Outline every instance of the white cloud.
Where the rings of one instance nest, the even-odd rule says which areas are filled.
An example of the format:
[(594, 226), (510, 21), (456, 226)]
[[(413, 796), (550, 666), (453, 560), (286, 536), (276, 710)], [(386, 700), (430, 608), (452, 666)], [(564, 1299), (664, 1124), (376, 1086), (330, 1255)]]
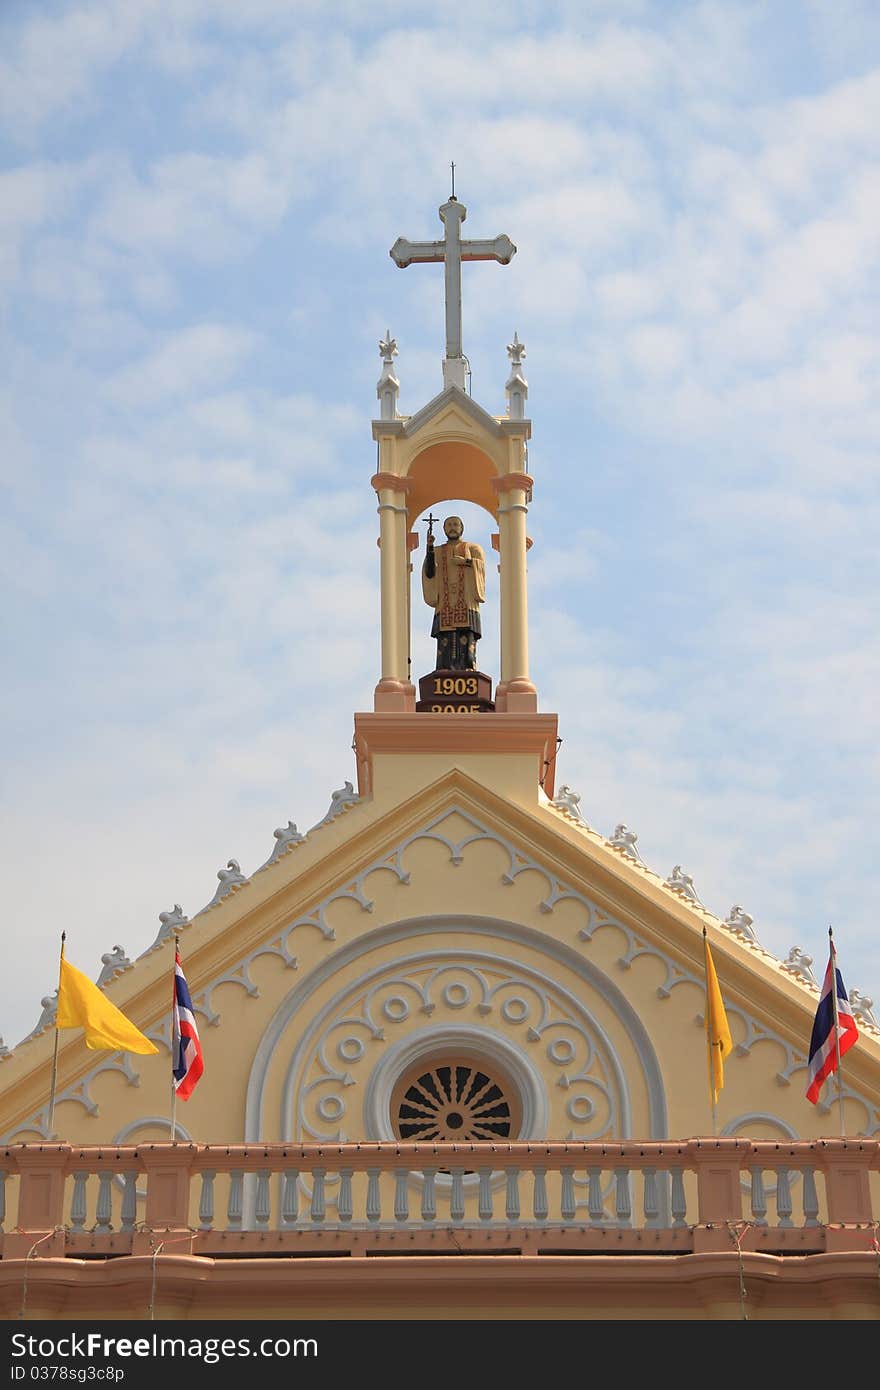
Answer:
[[(544, 708), (560, 711), (560, 775), (582, 792), (584, 813), (605, 830), (626, 819), (659, 873), (681, 861), (714, 911), (743, 901), (771, 950), (822, 942), (829, 905), (847, 923), (847, 981), (877, 993), (870, 855), (853, 855), (877, 815), (876, 485), (878, 26), (852, 2), (809, 20), (836, 30), (834, 54), (810, 53), (806, 28), (796, 56), (769, 9), (744, 3), (509, 5), (503, 31), (490, 1), (408, 22), (397, 6), (224, 0), (113, 0), (5, 21), (3, 124), (29, 160), (4, 176), (0, 267), (8, 285), (3, 410), (8, 490), (0, 552), (18, 601), (4, 613), (11, 672), (7, 685), (10, 891), (34, 948), (22, 964), (25, 999), (3, 1000), (6, 1040), (34, 1022), (65, 913), (84, 969), (120, 937), (131, 952), (148, 944), (174, 899), (193, 912), (214, 893), (217, 867), (233, 854), (249, 869), (269, 856), (274, 825), (317, 820), (352, 768), (351, 711), (369, 707), (378, 673), (378, 562), (371, 431), (378, 339), (389, 326), (400, 341), (401, 408), (413, 411), (440, 388), (443, 277), (438, 266), (398, 273), (386, 254), (396, 234), (436, 237), (452, 158), (471, 236), (507, 231), (520, 248), (510, 267), (466, 267), (464, 325), (476, 399), (501, 411), (511, 332), (527, 340), (536, 485), (529, 522), (533, 672)], [(413, 671), (427, 672), (435, 654), (414, 576)], [(497, 574), (493, 564), (481, 660), (497, 676)], [(45, 875), (46, 822), (63, 827)], [(469, 535), (486, 538), (488, 518), (468, 516)]]
[(255, 338), (248, 331), (219, 324), (197, 324), (171, 336), (147, 356), (122, 368), (108, 382), (108, 396), (119, 406), (139, 408), (164, 399), (184, 396), (194, 391), (216, 386), (233, 374), (243, 359), (255, 349)]

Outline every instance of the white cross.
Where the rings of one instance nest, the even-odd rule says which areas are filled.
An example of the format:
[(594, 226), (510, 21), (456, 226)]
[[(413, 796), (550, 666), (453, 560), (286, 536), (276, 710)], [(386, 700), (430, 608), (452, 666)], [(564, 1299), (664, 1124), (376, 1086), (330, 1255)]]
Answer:
[(516, 247), (504, 233), (491, 240), (461, 240), (461, 224), (466, 218), (466, 207), (453, 196), (438, 209), (445, 228), (444, 240), (432, 242), (411, 242), (400, 236), (389, 253), (399, 268), (404, 268), (415, 262), (445, 262), (446, 361), (443, 366), (446, 385), (455, 384), (464, 389), (464, 363), (461, 338), (461, 261), (494, 260), (504, 265), (508, 264), (516, 252)]

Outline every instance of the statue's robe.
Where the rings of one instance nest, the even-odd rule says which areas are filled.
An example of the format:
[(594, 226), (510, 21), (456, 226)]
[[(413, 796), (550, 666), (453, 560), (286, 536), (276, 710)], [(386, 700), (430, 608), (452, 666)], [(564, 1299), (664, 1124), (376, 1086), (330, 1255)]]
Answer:
[[(476, 669), (476, 641), (481, 635), (479, 606), (485, 599), (485, 561), (483, 549), (475, 543), (459, 540), (434, 547), (434, 574), (430, 575), (427, 555), (422, 568), (422, 584), (424, 600), (435, 610), (431, 633), (438, 643), (437, 667), (447, 669)], [(458, 565), (453, 562), (454, 555), (470, 560), (470, 564)]]

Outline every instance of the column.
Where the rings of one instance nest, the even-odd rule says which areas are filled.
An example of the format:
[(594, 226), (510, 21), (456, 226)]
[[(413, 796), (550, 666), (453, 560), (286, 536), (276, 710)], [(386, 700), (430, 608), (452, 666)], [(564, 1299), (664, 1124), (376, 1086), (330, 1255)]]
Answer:
[(493, 486), (499, 495), (498, 521), (499, 532), (501, 634), (501, 679), (496, 689), (495, 702), (497, 711), (512, 713), (529, 713), (537, 711), (537, 691), (529, 676), (527, 576), (526, 554), (528, 543), (526, 533), (527, 502), (533, 481), (526, 473), (510, 473), (493, 480)]
[(408, 480), (387, 472), (379, 472), (371, 480), (379, 500), (380, 533), (379, 537), (380, 557), (381, 677), (374, 694), (374, 710), (379, 711), (406, 711), (415, 709), (415, 689), (409, 678), (408, 665), (408, 580), (409, 560), (407, 518), (405, 499), (409, 486)]

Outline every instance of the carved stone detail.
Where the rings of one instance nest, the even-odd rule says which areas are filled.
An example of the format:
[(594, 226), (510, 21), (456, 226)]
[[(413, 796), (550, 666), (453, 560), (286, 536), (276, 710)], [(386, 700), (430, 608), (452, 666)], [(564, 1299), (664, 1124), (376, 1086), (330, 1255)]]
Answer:
[(611, 847), (618, 849), (638, 863), (645, 864), (636, 846), (638, 835), (627, 827), (625, 823), (617, 823), (612, 835), (607, 842)]
[(331, 793), (331, 801), (327, 812), (323, 818), (310, 828), (315, 830), (333, 820), (350, 806), (359, 803), (360, 797), (354, 790), (353, 785), (350, 781), (346, 781), (343, 787)]
[[(615, 1134), (623, 1101), (617, 1093), (616, 1062), (606, 1054), (607, 1041), (563, 985), (490, 951), (468, 952), (468, 961), (442, 947), (387, 966), (370, 982), (356, 981), (341, 994), (308, 1045), (296, 1090), (296, 1113), (282, 1118), (282, 1131), (291, 1139), (341, 1142), (339, 1124), (346, 1106), (340, 1088), (364, 1087), (382, 1053), (430, 1018), (432, 1026), (452, 1039), (463, 1022), (471, 1051), (476, 1037), (483, 1030), (487, 1039), (505, 1035), (527, 1054), (536, 1045), (558, 1066), (565, 1066), (568, 1083), (591, 1100), (572, 1115), (561, 1097), (560, 1122), (564, 1114), (577, 1125), (577, 1139), (597, 1139)], [(488, 1019), (482, 1027), (470, 1021), (479, 1017)]]
[(675, 865), (665, 881), (666, 885), (690, 901), (701, 907), (704, 906), (696, 891), (692, 876), (682, 870), (681, 865)]
[[(91, 1084), (102, 1072), (118, 1072), (124, 1076), (129, 1085), (138, 1086), (141, 1078), (133, 1067), (130, 1054), (117, 1052), (105, 1055), (83, 1076), (73, 1085), (59, 1091), (56, 1097), (56, 1107), (63, 1102), (74, 1102), (82, 1106), (89, 1115), (97, 1116), (100, 1109), (89, 1091)], [(48, 1103), (22, 1122), (12, 1131), (0, 1137), (0, 1144), (14, 1143), (16, 1135), (36, 1131), (46, 1140), (52, 1138), (48, 1125)]]
[(48, 1028), (54, 1027), (57, 1010), (58, 991), (56, 990), (50, 995), (45, 996), (40, 1000), (42, 1011), (35, 1027), (24, 1041), (37, 1037)]
[(229, 859), (225, 868), (221, 868), (217, 874), (219, 882), (213, 898), (207, 905), (204, 911), (218, 904), (231, 893), (249, 881), (248, 877), (242, 873), (238, 861), (234, 859)]
[(880, 1028), (872, 1011), (874, 1004), (873, 999), (863, 994), (856, 988), (850, 988), (848, 996), (853, 1015), (857, 1021), (868, 1025), (876, 1029)]
[(289, 819), (286, 827), (276, 828), (273, 833), (276, 843), (270, 856), (261, 867), (262, 870), (282, 857), (296, 846), (305, 842), (306, 836), (299, 832), (295, 823)]
[(112, 980), (125, 971), (134, 967), (133, 963), (127, 956), (122, 946), (115, 944), (111, 951), (101, 956), (102, 968), (97, 981), (98, 988), (102, 988)]
[(722, 924), (737, 935), (752, 942), (757, 942), (757, 937), (753, 929), (753, 917), (745, 911), (738, 903), (731, 907), (727, 917)]
[(782, 968), (802, 980), (814, 989), (818, 989), (818, 984), (811, 969), (813, 958), (799, 947), (794, 945), (782, 965)]
[(583, 824), (588, 825), (580, 810), (580, 795), (574, 791), (567, 783), (560, 787), (556, 796), (551, 803), (555, 808), (562, 811)]
[(180, 904), (175, 903), (172, 910), (161, 911), (158, 915), (160, 924), (160, 930), (150, 947), (139, 955), (138, 960), (161, 946), (178, 932), (184, 929), (190, 924), (190, 920), (183, 912)]

